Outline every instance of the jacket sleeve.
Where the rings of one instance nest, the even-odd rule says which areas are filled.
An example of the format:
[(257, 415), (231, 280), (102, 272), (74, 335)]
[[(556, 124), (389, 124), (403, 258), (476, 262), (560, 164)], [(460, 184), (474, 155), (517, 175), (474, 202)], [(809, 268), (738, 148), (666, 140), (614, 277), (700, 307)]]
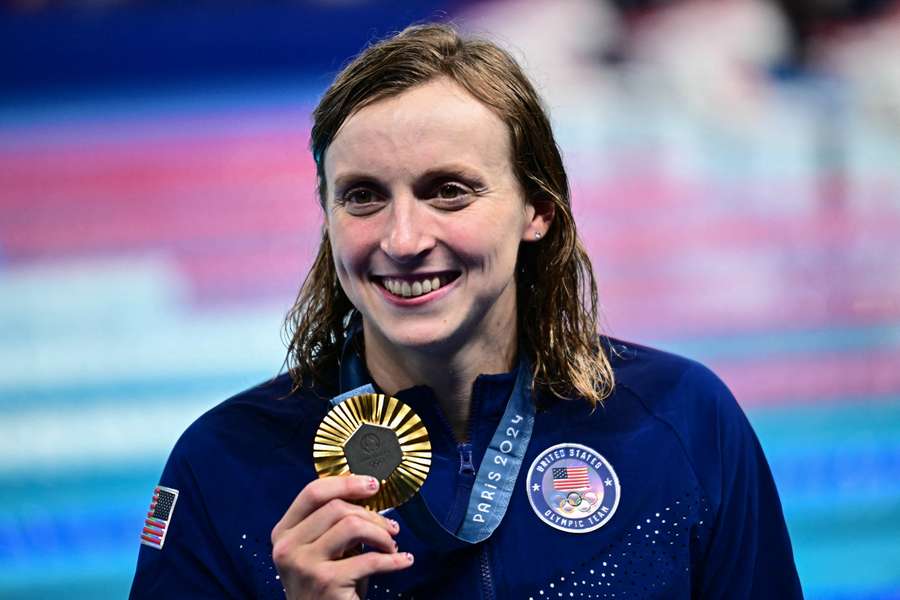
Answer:
[(776, 598), (790, 600), (803, 598), (780, 500), (770, 469), (758, 440), (745, 415), (726, 386), (708, 371), (706, 389), (716, 394), (717, 430), (719, 457), (716, 490), (709, 490), (720, 498), (700, 568), (695, 571), (694, 596), (705, 599), (737, 599)]
[(203, 443), (196, 443), (197, 436), (189, 429), (178, 442), (168, 460), (160, 480), (160, 485), (179, 491), (171, 513), (161, 549), (141, 543), (135, 574), (129, 598), (133, 600), (167, 598), (243, 598), (253, 596), (248, 590), (242, 589), (241, 580), (213, 525), (215, 518), (225, 518), (225, 515), (211, 515), (204, 497), (204, 490), (198, 478), (198, 470), (189, 457), (203, 458)]

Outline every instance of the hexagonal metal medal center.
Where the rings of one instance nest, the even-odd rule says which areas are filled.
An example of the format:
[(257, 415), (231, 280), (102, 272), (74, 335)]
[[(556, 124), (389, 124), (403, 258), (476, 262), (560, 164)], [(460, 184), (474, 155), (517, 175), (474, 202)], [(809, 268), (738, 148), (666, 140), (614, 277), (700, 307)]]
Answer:
[(383, 481), (401, 464), (402, 453), (396, 433), (391, 429), (384, 427), (365, 423), (354, 433), (344, 445), (344, 450), (351, 473), (361, 475), (369, 475)]

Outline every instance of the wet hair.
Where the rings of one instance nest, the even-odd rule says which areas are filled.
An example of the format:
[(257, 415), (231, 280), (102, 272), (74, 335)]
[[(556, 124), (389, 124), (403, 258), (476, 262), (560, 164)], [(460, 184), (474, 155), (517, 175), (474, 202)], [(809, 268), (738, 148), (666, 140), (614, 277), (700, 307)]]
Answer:
[[(613, 391), (613, 371), (598, 334), (598, 297), (590, 260), (577, 234), (571, 208), (567, 175), (547, 116), (533, 87), (511, 55), (488, 40), (463, 38), (453, 27), (443, 24), (416, 25), (368, 47), (339, 73), (314, 110), (310, 146), (316, 165), (319, 200), (324, 210), (328, 192), (324, 169), (324, 156), (343, 123), (358, 110), (381, 99), (391, 97), (436, 78), (448, 78), (500, 116), (510, 132), (512, 166), (528, 202), (553, 204), (554, 218), (548, 231), (540, 241), (519, 244), (515, 277), (517, 290), (517, 328), (520, 347), (532, 364), (535, 391), (557, 398), (581, 397), (596, 406)], [(285, 330), (289, 342), (286, 362), (296, 388), (311, 383), (324, 383), (338, 365), (350, 316), (354, 309), (338, 280), (327, 232), (325, 228), (315, 260), (286, 319)]]

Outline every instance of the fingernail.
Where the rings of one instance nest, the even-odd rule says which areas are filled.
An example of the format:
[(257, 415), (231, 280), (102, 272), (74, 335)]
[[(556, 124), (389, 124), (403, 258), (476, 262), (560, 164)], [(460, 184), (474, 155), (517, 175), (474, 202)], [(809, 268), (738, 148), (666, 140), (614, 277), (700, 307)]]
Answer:
[(414, 560), (414, 558), (412, 554), (408, 552), (406, 552), (405, 555), (409, 563), (412, 563)]
[(366, 480), (366, 485), (369, 490), (374, 490), (378, 489), (378, 480), (373, 477), (368, 477), (367, 482)]
[(396, 521), (392, 519), (388, 519), (394, 531), (399, 531), (399, 523)]

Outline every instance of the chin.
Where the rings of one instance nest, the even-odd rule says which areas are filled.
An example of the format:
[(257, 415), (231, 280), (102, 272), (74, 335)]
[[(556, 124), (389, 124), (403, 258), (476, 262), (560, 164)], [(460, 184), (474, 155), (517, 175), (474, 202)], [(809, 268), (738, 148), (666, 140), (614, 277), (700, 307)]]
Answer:
[(437, 353), (446, 352), (453, 347), (452, 340), (454, 336), (431, 330), (419, 333), (411, 332), (406, 332), (401, 335), (386, 337), (387, 342), (400, 350), (413, 350), (418, 352), (431, 353)]
[(407, 350), (431, 354), (451, 354), (455, 348), (462, 344), (467, 335), (461, 327), (457, 327), (448, 324), (442, 320), (435, 320), (417, 323), (411, 319), (405, 322), (397, 323), (397, 327), (385, 328), (379, 328), (378, 333), (385, 343), (401, 352)]

